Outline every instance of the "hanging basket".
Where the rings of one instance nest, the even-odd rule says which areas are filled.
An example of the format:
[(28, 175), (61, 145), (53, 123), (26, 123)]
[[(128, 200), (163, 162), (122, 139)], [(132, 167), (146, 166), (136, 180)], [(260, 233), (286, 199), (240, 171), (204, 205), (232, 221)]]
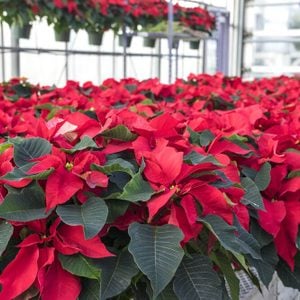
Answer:
[(190, 49), (194, 50), (198, 50), (200, 46), (200, 40), (193, 40), (195, 41), (190, 41), (189, 44)]
[(70, 29), (66, 29), (68, 30), (60, 31), (55, 31), (55, 40), (58, 42), (69, 42), (70, 40)]
[(29, 39), (30, 37), (31, 30), (32, 26), (31, 24), (26, 24), (22, 26), (18, 25), (13, 25), (14, 33), (16, 38), (18, 38)]
[(144, 37), (143, 42), (144, 47), (154, 48), (156, 43), (156, 39), (154, 38)]
[(101, 46), (102, 44), (103, 36), (103, 32), (88, 32), (88, 40), (90, 45)]
[[(132, 40), (132, 36), (125, 36), (126, 47), (129, 48), (131, 45)], [(119, 46), (124, 47), (124, 37), (123, 35), (119, 35), (119, 40), (118, 42)]]

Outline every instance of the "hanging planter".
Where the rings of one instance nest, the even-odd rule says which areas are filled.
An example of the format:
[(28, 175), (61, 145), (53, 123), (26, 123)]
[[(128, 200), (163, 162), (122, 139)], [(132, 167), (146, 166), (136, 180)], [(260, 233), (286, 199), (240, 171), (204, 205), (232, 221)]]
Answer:
[(144, 36), (143, 43), (144, 47), (154, 48), (156, 43), (156, 39), (155, 38), (145, 37)]
[(195, 41), (190, 41), (189, 44), (190, 49), (194, 50), (198, 50), (200, 46), (200, 40), (193, 40)]
[(14, 24), (13, 27), (14, 33), (16, 38), (18, 38), (29, 39), (30, 37), (31, 30), (32, 26), (31, 24), (20, 25)]
[(88, 32), (88, 40), (90, 45), (100, 46), (102, 45), (103, 35), (105, 33), (101, 32)]
[(61, 31), (56, 31), (55, 29), (55, 40), (58, 42), (69, 42), (70, 40), (70, 29), (68, 29)]
[(124, 37), (123, 35), (119, 35), (119, 39), (118, 42), (119, 46), (124, 47), (124, 38), (125, 40), (125, 44), (128, 49), (131, 45), (132, 40), (132, 36), (128, 36), (128, 35)]

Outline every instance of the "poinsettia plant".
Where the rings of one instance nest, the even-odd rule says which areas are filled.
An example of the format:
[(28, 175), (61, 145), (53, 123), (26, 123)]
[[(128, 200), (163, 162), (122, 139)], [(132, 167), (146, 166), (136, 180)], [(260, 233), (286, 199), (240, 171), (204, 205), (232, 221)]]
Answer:
[(300, 132), (298, 91), (300, 83), (298, 79), (284, 77), (248, 82), (218, 74), (214, 76), (204, 75), (190, 75), (187, 80), (178, 79), (173, 85), (162, 84), (156, 79), (141, 81), (133, 79), (116, 80), (108, 79), (98, 87), (89, 82), (82, 86), (70, 80), (64, 88), (33, 86), (23, 79), (14, 79), (0, 86), (0, 255), (0, 299), (67, 299), (223, 299), (227, 297), (239, 299), (239, 279), (237, 272), (245, 272), (256, 286), (268, 286), (276, 271), (285, 285), (300, 289), (300, 257), (299, 252), (300, 196)]
[(0, 19), (5, 22), (11, 26), (12, 25), (22, 27), (31, 23), (36, 20), (39, 13), (39, 7), (37, 1), (39, 0), (0, 0)]
[[(50, 25), (51, 23), (57, 32), (64, 32), (71, 29), (75, 30), (84, 29), (90, 32), (100, 32), (111, 29), (117, 32), (121, 29), (124, 24), (132, 30), (137, 30), (139, 26), (144, 29), (158, 24), (163, 21), (167, 22), (168, 16), (168, 2), (164, 0), (90, 0), (86, 1), (72, 0), (53, 0), (49, 1), (43, 0), (15, 0), (11, 1), (5, 0), (0, 0), (0, 18), (9, 24), (16, 23), (23, 25), (31, 21), (35, 20), (37, 15), (41, 18), (45, 17)], [(210, 32), (214, 29), (215, 18), (204, 9), (198, 7), (192, 8), (188, 8), (175, 4), (174, 6), (174, 19), (190, 29)]]

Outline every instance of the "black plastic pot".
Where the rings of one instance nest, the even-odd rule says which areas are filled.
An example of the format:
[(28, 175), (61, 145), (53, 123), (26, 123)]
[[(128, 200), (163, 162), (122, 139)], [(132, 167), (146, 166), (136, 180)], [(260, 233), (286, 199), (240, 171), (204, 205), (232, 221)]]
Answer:
[(190, 49), (194, 50), (198, 50), (200, 46), (200, 40), (195, 40), (197, 41), (190, 41), (189, 44)]
[(103, 32), (88, 32), (88, 37), (89, 43), (90, 45), (101, 46), (102, 44), (103, 36)]
[[(128, 49), (131, 45), (132, 40), (132, 36), (125, 36), (125, 44)], [(124, 47), (124, 36), (122, 35), (119, 36), (119, 40), (118, 42), (119, 46)]]
[(17, 39), (18, 38), (29, 39), (30, 37), (31, 30), (32, 26), (31, 24), (26, 24), (22, 26), (17, 25), (13, 25), (14, 31)]
[(178, 49), (179, 47), (179, 42), (181, 41), (177, 40), (173, 40), (172, 47), (172, 49)]
[(144, 37), (143, 42), (144, 47), (154, 48), (156, 43), (156, 39), (154, 38)]
[(55, 40), (58, 42), (69, 42), (70, 40), (70, 31), (68, 28), (67, 30), (61, 31), (55, 31)]

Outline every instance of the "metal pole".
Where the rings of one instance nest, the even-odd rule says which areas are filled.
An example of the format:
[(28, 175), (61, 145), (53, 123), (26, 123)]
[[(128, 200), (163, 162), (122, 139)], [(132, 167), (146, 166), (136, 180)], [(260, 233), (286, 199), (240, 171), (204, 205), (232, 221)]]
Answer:
[(169, 83), (173, 82), (172, 81), (172, 58), (173, 38), (174, 35), (173, 26), (174, 17), (173, 12), (173, 4), (172, 0), (169, 0), (168, 7), (168, 38), (169, 56), (169, 77), (168, 75)]
[[(101, 56), (100, 54), (97, 56), (98, 63), (97, 72), (97, 80), (100, 85), (101, 79)], [(98, 46), (98, 49), (99, 53), (101, 52), (101, 46)]]
[(66, 78), (66, 82), (69, 78), (69, 57), (68, 46), (68, 42), (65, 42), (65, 66)]
[[(6, 75), (5, 72), (5, 52), (4, 48), (2, 48), (1, 51), (2, 73), (2, 82), (6, 81), (5, 80)], [(1, 46), (4, 47), (5, 46), (4, 41), (4, 30), (3, 23), (2, 20), (0, 24), (1, 28)]]
[(161, 58), (162, 51), (161, 53), (162, 49), (161, 44), (161, 39), (159, 39), (158, 42), (158, 51), (157, 55), (158, 53), (157, 68), (157, 75), (160, 80), (161, 80), (161, 62), (162, 56)]
[(178, 40), (178, 44), (175, 50), (175, 77), (176, 77), (175, 79), (179, 78), (178, 77), (178, 56), (179, 42)]
[(127, 25), (123, 24), (122, 29), (123, 33), (122, 37), (123, 41), (123, 78), (126, 78), (127, 76), (127, 39), (126, 26)]
[(202, 68), (202, 73), (206, 73), (207, 67), (207, 42), (204, 38), (203, 43), (202, 58), (203, 56), (202, 63), (203, 61)]
[[(12, 52), (11, 59), (11, 73), (12, 77), (20, 77), (20, 52), (18, 51), (14, 52)], [(11, 30), (11, 46), (14, 47), (19, 48), (19, 40), (17, 36), (17, 29), (14, 27), (12, 27)]]
[[(124, 22), (122, 26), (123, 40), (123, 78), (126, 78), (127, 76), (127, 37), (126, 26)], [(125, 0), (125, 3), (128, 4), (128, 0)]]
[(115, 78), (116, 76), (116, 54), (115, 56), (116, 52), (116, 35), (114, 32), (113, 37), (113, 46), (112, 61), (112, 68), (113, 72), (112, 77)]

